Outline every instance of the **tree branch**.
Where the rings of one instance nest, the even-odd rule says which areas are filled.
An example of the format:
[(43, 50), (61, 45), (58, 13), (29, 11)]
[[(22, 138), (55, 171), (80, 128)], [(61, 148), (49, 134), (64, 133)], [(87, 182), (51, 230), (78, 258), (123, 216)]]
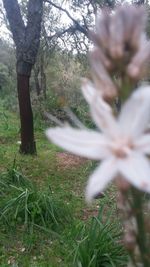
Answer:
[[(31, 62), (33, 59), (33, 65), (35, 61), (35, 59), (39, 45), (40, 39), (41, 30), (41, 26), (43, 10), (43, 0), (29, 0), (28, 3), (27, 23), (26, 29), (25, 42), (24, 46), (25, 50), (26, 51), (30, 51), (30, 60)], [(27, 59), (26, 59), (27, 61), (29, 60)], [(32, 52), (32, 56), (31, 55)], [(31, 58), (32, 57), (32, 60)]]
[(85, 35), (86, 35), (87, 39), (88, 37), (89, 39), (88, 30), (85, 26), (80, 25), (80, 23), (71, 16), (68, 10), (65, 9), (60, 6), (59, 6), (51, 1), (52, 0), (46, 0), (44, 1), (50, 4), (55, 7), (55, 8), (60, 10), (61, 11), (62, 11), (71, 19), (75, 26), (76, 27), (74, 27), (76, 31), (79, 31)]
[(22, 18), (19, 5), (17, 0), (3, 0), (3, 4), (6, 11), (6, 13), (9, 23), (11, 31), (13, 35), (14, 43), (15, 41), (16, 46), (21, 46), (24, 41), (25, 30), (25, 26)]
[(50, 41), (55, 38), (59, 38), (60, 37), (66, 33), (71, 33), (72, 35), (75, 31), (75, 27), (71, 26), (65, 29), (61, 29), (63, 30), (59, 31), (52, 35), (47, 37), (49, 41)]

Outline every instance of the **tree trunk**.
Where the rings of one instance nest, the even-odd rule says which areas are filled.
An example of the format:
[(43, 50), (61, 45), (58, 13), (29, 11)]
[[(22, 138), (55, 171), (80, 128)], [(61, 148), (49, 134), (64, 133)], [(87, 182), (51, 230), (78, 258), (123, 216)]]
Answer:
[(39, 80), (39, 76), (38, 78), (39, 74), (39, 70), (38, 69), (37, 70), (35, 66), (34, 71), (34, 77), (36, 92), (36, 93), (38, 97), (41, 93), (41, 88)]
[(41, 53), (40, 64), (41, 79), (41, 90), (43, 93), (45, 100), (46, 98), (46, 75), (44, 69), (44, 55), (45, 54)]
[(10, 27), (16, 47), (16, 54), (17, 64), (16, 68), (17, 72), (17, 85), (19, 105), (20, 112), (21, 130), (21, 141), (20, 152), (24, 154), (36, 154), (36, 148), (34, 138), (33, 121), (33, 117), (30, 98), (29, 81), (31, 75), (31, 71), (35, 63), (40, 42), (41, 23), (42, 19), (43, 9), (43, 0), (29, 0), (27, 3), (27, 21), (26, 25), (25, 25), (22, 17), (18, 0), (3, 0), (3, 1)]
[(33, 115), (31, 106), (30, 95), (29, 82), (30, 76), (26, 75), (22, 75), (18, 73), (17, 74), (17, 88), (18, 92), (19, 108), (20, 112), (21, 130), (21, 139), (20, 152), (24, 154), (36, 154), (36, 147), (34, 139), (33, 117)]

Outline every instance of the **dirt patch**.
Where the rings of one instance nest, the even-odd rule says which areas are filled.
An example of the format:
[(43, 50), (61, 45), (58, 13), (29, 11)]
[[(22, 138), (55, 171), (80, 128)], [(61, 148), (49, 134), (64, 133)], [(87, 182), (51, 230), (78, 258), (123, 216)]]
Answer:
[(58, 168), (63, 169), (68, 169), (72, 167), (76, 167), (81, 165), (87, 162), (88, 160), (84, 158), (77, 156), (71, 154), (67, 152), (58, 152), (56, 156), (56, 159), (58, 164)]
[(99, 207), (97, 207), (97, 209), (92, 208), (94, 209), (90, 209), (86, 208), (88, 209), (83, 209), (82, 212), (81, 219), (84, 221), (86, 221), (92, 217), (97, 217), (99, 212)]

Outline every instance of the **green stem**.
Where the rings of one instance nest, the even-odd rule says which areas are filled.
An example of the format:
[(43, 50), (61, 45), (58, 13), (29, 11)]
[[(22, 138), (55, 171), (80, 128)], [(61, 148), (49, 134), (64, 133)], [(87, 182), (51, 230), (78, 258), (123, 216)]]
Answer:
[(140, 192), (136, 189), (132, 187), (131, 192), (132, 192), (133, 200), (133, 212), (134, 212), (137, 225), (137, 240), (139, 249), (141, 256), (142, 261), (143, 263), (143, 267), (149, 267), (150, 265), (150, 260), (148, 256), (148, 251), (146, 237), (145, 226), (144, 222), (143, 207), (143, 201), (141, 192)]
[(138, 267), (135, 257), (136, 256), (132, 254), (134, 253), (131, 253), (129, 250), (128, 252), (131, 262), (129, 262), (133, 265), (131, 266)]

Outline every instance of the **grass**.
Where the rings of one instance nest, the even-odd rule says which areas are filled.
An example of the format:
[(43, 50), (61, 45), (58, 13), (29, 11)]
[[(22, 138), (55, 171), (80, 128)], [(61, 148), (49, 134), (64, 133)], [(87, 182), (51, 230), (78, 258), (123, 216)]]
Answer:
[(78, 233), (77, 244), (75, 248), (74, 258), (73, 263), (75, 267), (95, 267), (102, 266), (100, 267), (111, 266), (125, 266), (127, 261), (127, 257), (123, 248), (119, 241), (121, 234), (122, 233), (117, 230), (120, 229), (119, 221), (117, 219), (114, 224), (110, 218), (110, 212), (104, 215), (107, 219), (103, 220), (103, 216), (104, 206), (102, 206), (99, 210), (98, 216), (94, 216), (89, 224), (83, 225), (78, 229)]
[[(57, 147), (47, 141), (44, 134), (44, 128), (36, 129), (36, 139), (38, 155), (34, 156), (21, 155), (18, 153), (19, 147), (17, 141), (20, 141), (19, 130), (19, 121), (16, 114), (3, 109), (1, 105), (0, 110), (0, 118), (1, 122), (0, 127), (0, 197), (0, 225), (1, 229), (0, 238), (0, 266), (3, 267), (66, 267), (78, 266), (89, 267), (84, 265), (77, 265), (77, 256), (79, 252), (78, 240), (83, 244), (82, 240), (86, 237), (92, 224), (90, 218), (94, 215), (98, 214), (99, 206), (103, 205), (110, 208), (115, 212), (115, 203), (113, 198), (114, 192), (109, 195), (110, 190), (103, 200), (96, 200), (92, 207), (87, 207), (84, 200), (84, 188), (89, 174), (94, 166), (92, 161), (86, 161), (79, 165), (65, 168), (59, 166), (57, 154), (62, 151)], [(106, 266), (122, 266), (120, 265), (103, 265)], [(97, 239), (94, 243), (100, 244)], [(97, 265), (90, 265), (89, 266), (94, 267)], [(96, 218), (91, 220), (95, 222)]]

